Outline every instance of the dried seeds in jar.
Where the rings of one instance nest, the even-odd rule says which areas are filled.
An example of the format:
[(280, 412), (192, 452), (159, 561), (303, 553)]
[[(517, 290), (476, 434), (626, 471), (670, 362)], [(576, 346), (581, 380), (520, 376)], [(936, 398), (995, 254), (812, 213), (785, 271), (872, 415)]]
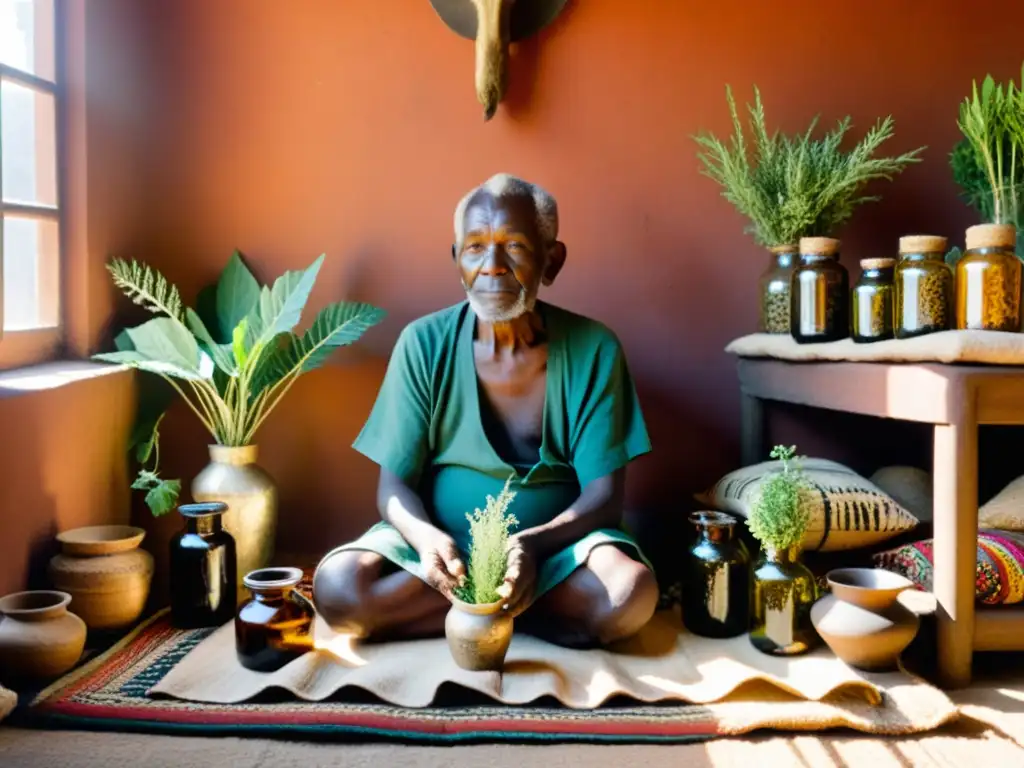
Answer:
[(953, 269), (944, 262), (948, 239), (937, 236), (919, 235), (900, 237), (899, 247), (900, 259), (895, 271), (894, 284), (894, 333), (897, 338), (903, 339), (951, 329), (953, 324)]
[(870, 258), (859, 261), (863, 272), (852, 291), (851, 302), (852, 338), (855, 343), (867, 343), (893, 338), (893, 280), (896, 261), (891, 258)]
[(985, 224), (968, 228), (966, 235), (966, 249), (956, 268), (956, 328), (963, 329), (994, 330), (1018, 333), (1021, 329), (1020, 305), (1022, 265), (1015, 253), (1016, 237), (1015, 226), (1008, 224)]
[(800, 240), (800, 263), (794, 271), (792, 283), (791, 325), (791, 335), (797, 343), (815, 343), (835, 341), (849, 336), (849, 279), (847, 270), (839, 261), (839, 240), (823, 237), (807, 237)]

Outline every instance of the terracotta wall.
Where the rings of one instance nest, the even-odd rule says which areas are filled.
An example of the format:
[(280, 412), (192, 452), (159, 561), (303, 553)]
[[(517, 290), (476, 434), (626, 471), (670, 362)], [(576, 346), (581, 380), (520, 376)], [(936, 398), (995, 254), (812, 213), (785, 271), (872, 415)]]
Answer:
[[(373, 467), (348, 447), (372, 403), (386, 355), (403, 323), (462, 298), (449, 255), (452, 209), (464, 190), (500, 170), (545, 184), (558, 197), (570, 260), (546, 298), (609, 323), (625, 342), (656, 450), (636, 466), (629, 487), (635, 509), (672, 517), (695, 491), (738, 462), (738, 403), (732, 363), (721, 348), (756, 324), (756, 278), (767, 258), (742, 231), (744, 223), (699, 170), (691, 135), (702, 128), (728, 131), (725, 83), (746, 99), (752, 82), (760, 85), (771, 125), (797, 132), (818, 112), (826, 124), (850, 113), (858, 137), (878, 116), (893, 113), (897, 130), (887, 152), (928, 144), (925, 163), (879, 189), (885, 201), (862, 209), (842, 235), (847, 266), (862, 257), (893, 254), (898, 235), (930, 231), (960, 240), (972, 214), (958, 201), (945, 156), (959, 136), (954, 118), (973, 76), (1019, 76), (1024, 4), (1002, 3), (998, 19), (958, 0), (848, 0), (828, 3), (806, 0), (696, 2), (575, 0), (550, 30), (515, 51), (510, 97), (491, 123), (484, 124), (473, 94), (473, 46), (444, 27), (426, 0), (355, 3), (332, 0), (150, 0), (143, 47), (153, 69), (152, 110), (135, 115), (152, 151), (136, 177), (146, 204), (134, 255), (160, 266), (189, 295), (214, 278), (235, 246), (265, 280), (328, 254), (310, 307), (341, 297), (371, 301), (389, 310), (388, 322), (365, 337), (360, 349), (378, 358), (337, 365), (302, 382), (261, 434), (264, 464), (281, 484), (283, 549), (317, 551), (355, 534), (373, 520)], [(823, 420), (799, 431), (791, 414), (787, 431), (806, 450), (825, 450), (866, 467), (894, 458), (927, 460), (918, 434), (856, 420)], [(204, 438), (186, 413), (168, 428), (170, 467), (187, 479), (203, 465)]]
[[(105, 0), (99, 3), (69, 0), (68, 37), (68, 149), (65, 204), (68, 215), (65, 247), (70, 263), (64, 275), (64, 300), (68, 310), (68, 346), (70, 355), (85, 355), (97, 349), (112, 320), (113, 292), (102, 264), (109, 255), (124, 249), (134, 252), (145, 245), (137, 236), (143, 197), (136, 185), (145, 184), (144, 146), (150, 112), (145, 47), (154, 27), (133, 0)], [(126, 444), (136, 397), (130, 373), (117, 373), (51, 388), (38, 376), (30, 384), (40, 390), (16, 392), (21, 383), (0, 390), (0, 594), (47, 584), (45, 564), (55, 549), (54, 537), (60, 530), (86, 525), (128, 522), (130, 514)]]

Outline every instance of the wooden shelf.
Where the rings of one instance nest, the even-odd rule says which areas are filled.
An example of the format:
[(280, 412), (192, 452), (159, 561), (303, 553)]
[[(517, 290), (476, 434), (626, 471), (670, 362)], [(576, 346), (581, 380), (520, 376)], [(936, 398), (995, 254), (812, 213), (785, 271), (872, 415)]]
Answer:
[(975, 577), (977, 565), (977, 429), (979, 425), (1024, 425), (1024, 367), (1015, 366), (877, 363), (873, 362), (792, 362), (761, 358), (739, 358), (738, 367), (741, 395), (743, 464), (759, 463), (766, 453), (764, 401), (777, 401), (849, 413), (932, 424), (934, 437), (933, 460), (934, 589), (937, 606), (937, 634), (940, 677), (947, 688), (968, 686), (974, 650), (1024, 650), (1024, 609), (1005, 607), (975, 609)]

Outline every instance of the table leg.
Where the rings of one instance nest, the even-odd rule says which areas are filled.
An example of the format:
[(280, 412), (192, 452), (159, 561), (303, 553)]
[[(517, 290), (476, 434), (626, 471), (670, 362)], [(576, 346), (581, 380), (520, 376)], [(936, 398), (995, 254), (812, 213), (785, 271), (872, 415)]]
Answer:
[(741, 463), (745, 467), (768, 459), (765, 440), (765, 417), (763, 401), (759, 398), (741, 392)]
[(934, 430), (933, 467), (933, 501), (934, 543), (933, 588), (938, 605), (937, 621), (938, 671), (940, 684), (947, 688), (960, 688), (970, 684), (974, 635), (975, 588), (977, 557), (977, 482), (978, 460), (976, 423), (971, 417), (956, 424), (935, 425)]

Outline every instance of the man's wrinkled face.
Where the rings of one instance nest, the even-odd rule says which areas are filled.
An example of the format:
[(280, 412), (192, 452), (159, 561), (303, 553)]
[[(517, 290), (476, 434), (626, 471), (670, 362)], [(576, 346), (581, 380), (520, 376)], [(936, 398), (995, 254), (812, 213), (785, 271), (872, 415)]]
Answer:
[(533, 309), (547, 264), (544, 244), (537, 227), (537, 217), (532, 198), (518, 196), (497, 198), (481, 192), (471, 201), (465, 211), (463, 241), (455, 245), (455, 259), (471, 306), (480, 319), (489, 322), (509, 321)]

